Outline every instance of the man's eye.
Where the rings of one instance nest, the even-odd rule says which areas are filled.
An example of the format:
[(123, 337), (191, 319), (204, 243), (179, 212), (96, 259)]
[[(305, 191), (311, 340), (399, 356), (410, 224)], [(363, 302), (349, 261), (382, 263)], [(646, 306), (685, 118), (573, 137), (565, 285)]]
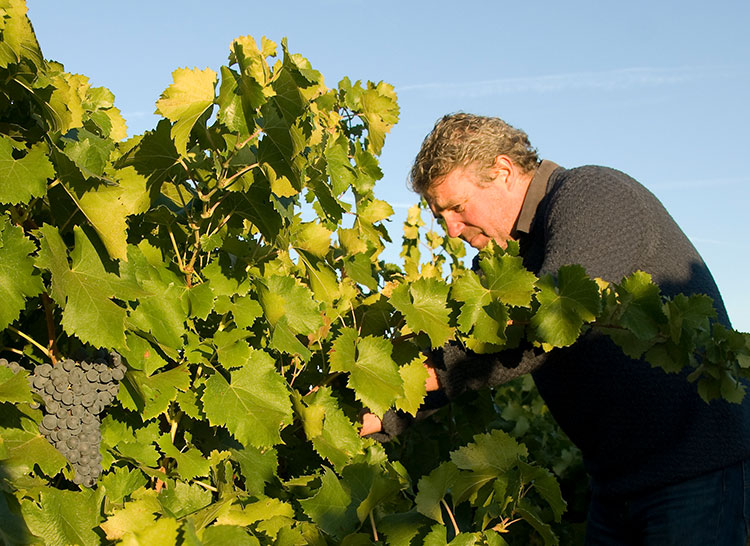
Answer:
[(462, 204), (457, 204), (450, 209), (453, 210), (453, 211), (459, 213), (464, 211), (464, 205)]

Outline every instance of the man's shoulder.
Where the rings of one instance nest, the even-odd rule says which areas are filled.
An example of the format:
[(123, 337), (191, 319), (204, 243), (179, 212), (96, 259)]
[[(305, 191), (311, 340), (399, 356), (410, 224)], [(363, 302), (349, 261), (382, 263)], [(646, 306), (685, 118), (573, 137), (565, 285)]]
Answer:
[(636, 184), (640, 185), (634, 178), (620, 170), (610, 167), (598, 165), (586, 165), (570, 168), (559, 168), (554, 171), (551, 177), (553, 181), (563, 181), (567, 183), (591, 184), (615, 182), (618, 183)]
[(553, 201), (561, 200), (619, 200), (625, 198), (651, 199), (652, 195), (645, 187), (632, 177), (622, 171), (609, 167), (597, 165), (586, 165), (572, 168), (558, 168), (551, 174), (548, 191)]

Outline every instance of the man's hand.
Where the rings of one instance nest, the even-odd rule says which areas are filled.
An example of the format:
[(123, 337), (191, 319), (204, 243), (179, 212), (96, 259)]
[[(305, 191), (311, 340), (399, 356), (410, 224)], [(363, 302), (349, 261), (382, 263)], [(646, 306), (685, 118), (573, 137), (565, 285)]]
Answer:
[[(369, 412), (362, 415), (362, 426), (360, 430), (360, 436), (365, 436), (382, 431), (382, 421), (375, 415)], [(439, 382), (430, 358), (431, 357), (427, 356), (424, 365), (428, 373), (428, 377), (425, 382), (426, 390), (428, 392), (437, 391), (440, 387)]]

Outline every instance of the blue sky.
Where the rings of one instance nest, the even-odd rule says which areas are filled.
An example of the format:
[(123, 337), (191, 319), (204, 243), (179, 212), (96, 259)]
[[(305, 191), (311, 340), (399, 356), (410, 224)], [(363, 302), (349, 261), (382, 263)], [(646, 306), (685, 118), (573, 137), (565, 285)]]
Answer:
[(406, 189), (406, 174), (424, 136), (443, 113), (461, 111), (498, 116), (526, 131), (542, 156), (567, 167), (594, 163), (618, 168), (637, 178), (657, 195), (698, 248), (715, 276), (736, 329), (750, 331), (750, 175), (740, 164), (748, 156), (750, 117), (750, 2), (718, 0), (713, 3), (686, 1), (576, 1), (560, 2), (335, 0), (270, 2), (182, 1), (119, 2), (68, 0), (63, 4), (41, 0), (27, 0), (30, 15), (45, 56), (62, 62), (68, 71), (85, 74), (95, 86), (110, 87), (133, 135), (154, 127), (154, 104), (171, 80), (171, 72), (180, 67), (213, 68), (226, 63), (230, 41), (240, 35), (265, 36), (277, 42), (286, 35), (291, 51), (305, 55), (332, 87), (343, 77), (393, 83), (400, 100), (401, 120), (388, 138), (380, 161), (385, 174), (378, 193), (397, 209), (392, 226), (393, 240), (400, 241), (400, 220), (417, 198)]

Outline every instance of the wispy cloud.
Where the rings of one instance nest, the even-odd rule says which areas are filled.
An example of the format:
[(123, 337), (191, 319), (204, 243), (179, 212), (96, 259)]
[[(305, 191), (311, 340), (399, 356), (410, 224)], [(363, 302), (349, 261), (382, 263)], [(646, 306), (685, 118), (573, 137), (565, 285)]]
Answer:
[(472, 97), (533, 92), (541, 94), (584, 89), (601, 89), (610, 90), (649, 86), (674, 85), (694, 80), (730, 74), (729, 70), (719, 68), (693, 67), (661, 68), (635, 67), (599, 72), (578, 72), (528, 77), (516, 77), (456, 83), (446, 82), (421, 83), (396, 87), (399, 93), (410, 92), (426, 92), (431, 95), (449, 97), (455, 96)]
[(689, 239), (694, 243), (701, 245), (706, 245), (726, 247), (741, 249), (750, 249), (750, 244), (743, 242), (735, 240), (724, 240), (701, 237), (699, 236), (695, 237), (689, 236)]
[(738, 177), (722, 177), (698, 179), (677, 180), (665, 181), (659, 181), (648, 183), (649, 188), (655, 190), (669, 190), (676, 189), (682, 191), (689, 189), (697, 189), (721, 187), (741, 185), (746, 186), (750, 185), (750, 177), (746, 176)]

